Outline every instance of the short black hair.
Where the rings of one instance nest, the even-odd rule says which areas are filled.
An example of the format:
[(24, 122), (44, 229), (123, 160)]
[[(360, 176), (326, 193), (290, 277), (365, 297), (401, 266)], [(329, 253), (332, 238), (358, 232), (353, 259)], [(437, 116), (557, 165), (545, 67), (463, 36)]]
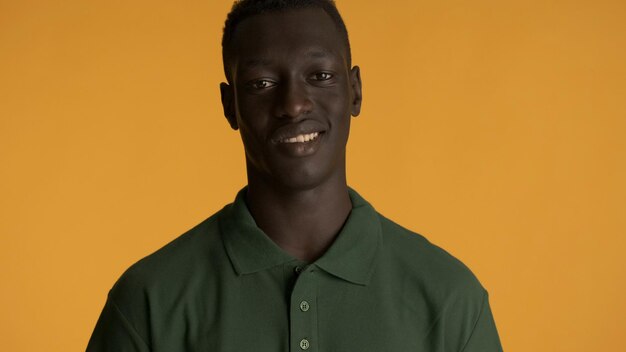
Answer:
[(230, 75), (226, 64), (230, 60), (232, 40), (236, 29), (239, 23), (248, 18), (258, 14), (306, 8), (319, 8), (325, 11), (331, 18), (335, 24), (343, 38), (346, 46), (347, 54), (347, 61), (349, 68), (351, 65), (351, 53), (349, 39), (347, 29), (343, 20), (335, 4), (335, 0), (236, 0), (233, 5), (224, 25), (222, 41), (222, 55), (225, 75), (228, 81), (230, 81)]

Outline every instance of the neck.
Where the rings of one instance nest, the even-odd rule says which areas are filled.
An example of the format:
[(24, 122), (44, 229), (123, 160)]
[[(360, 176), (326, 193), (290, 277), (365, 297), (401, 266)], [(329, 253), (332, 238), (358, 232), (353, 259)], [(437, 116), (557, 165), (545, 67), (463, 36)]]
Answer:
[(338, 234), (346, 220), (352, 208), (344, 172), (315, 187), (303, 189), (287, 188), (264, 182), (262, 178), (248, 176), (248, 186), (246, 201), (251, 213), (257, 224), (278, 246), (294, 257), (307, 262), (312, 262), (321, 256), (330, 246)]

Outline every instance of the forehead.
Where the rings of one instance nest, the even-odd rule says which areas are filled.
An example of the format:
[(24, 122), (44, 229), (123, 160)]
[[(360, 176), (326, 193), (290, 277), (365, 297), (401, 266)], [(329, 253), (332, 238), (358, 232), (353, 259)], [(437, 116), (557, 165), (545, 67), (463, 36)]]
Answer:
[(333, 57), (346, 63), (347, 49), (340, 31), (332, 19), (324, 10), (317, 8), (306, 8), (271, 12), (252, 16), (239, 23), (232, 38), (231, 65), (239, 66), (246, 62), (268, 60), (281, 57), (291, 60), (301, 58), (313, 58), (322, 56)]

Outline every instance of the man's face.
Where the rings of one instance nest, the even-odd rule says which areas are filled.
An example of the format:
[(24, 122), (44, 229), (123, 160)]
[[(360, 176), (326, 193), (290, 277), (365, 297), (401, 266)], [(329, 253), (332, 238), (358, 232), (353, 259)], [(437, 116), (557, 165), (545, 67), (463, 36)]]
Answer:
[(262, 14), (248, 18), (239, 24), (233, 37), (231, 59), (227, 67), (231, 75), (230, 85), (223, 83), (221, 87), (225, 114), (232, 127), (240, 131), (245, 150), (249, 176), (260, 177), (267, 182), (290, 188), (301, 189), (314, 187), (334, 176), (345, 175), (345, 151), (350, 125), (350, 115), (358, 115), (360, 111), (361, 87), (359, 68), (348, 69), (347, 50), (341, 35), (331, 18), (322, 9), (310, 8)]

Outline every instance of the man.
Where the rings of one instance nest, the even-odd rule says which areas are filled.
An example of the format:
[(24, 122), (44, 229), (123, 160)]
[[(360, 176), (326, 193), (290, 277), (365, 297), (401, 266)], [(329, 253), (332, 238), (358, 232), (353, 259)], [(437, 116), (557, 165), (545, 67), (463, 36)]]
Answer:
[(235, 4), (226, 21), (222, 45), (227, 83), (220, 84), (224, 113), (231, 127), (240, 132), (246, 155), (248, 183), (237, 195), (234, 202), (158, 251), (128, 268), (112, 289), (89, 344), (87, 351), (327, 351), (332, 352), (367, 351), (502, 351), (485, 290), (465, 266), (438, 247), (380, 215), (358, 193), (346, 185), (345, 154), (351, 116), (359, 115), (362, 97), (359, 67), (352, 66), (347, 32), (332, 0), (243, 0)]

